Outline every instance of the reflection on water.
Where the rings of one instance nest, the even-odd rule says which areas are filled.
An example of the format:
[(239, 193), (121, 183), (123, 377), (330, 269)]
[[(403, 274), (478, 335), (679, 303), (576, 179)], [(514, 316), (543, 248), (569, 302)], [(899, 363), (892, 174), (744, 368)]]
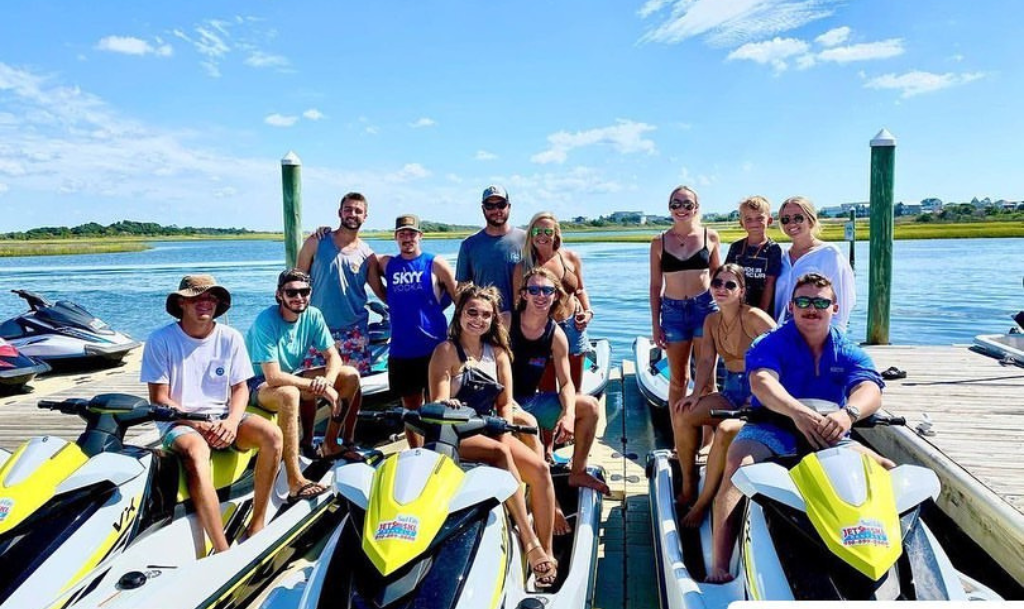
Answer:
[[(157, 242), (151, 250), (141, 252), (29, 258), (0, 258), (0, 320), (22, 312), (22, 301), (6, 290), (17, 288), (39, 292), (50, 299), (73, 299), (117, 328), (143, 340), (151, 330), (171, 320), (164, 311), (165, 295), (176, 288), (182, 274), (211, 273), (234, 294), (227, 322), (245, 331), (261, 309), (272, 304), (276, 275), (283, 267), (283, 244), (278, 241)], [(1017, 239), (902, 241), (895, 242), (891, 341), (900, 344), (940, 344), (969, 343), (977, 333), (1003, 333), (1013, 324), (1008, 316), (1023, 308), (1024, 241)], [(629, 357), (631, 341), (637, 334), (649, 334), (651, 316), (648, 301), (648, 245), (640, 244), (589, 243), (572, 245), (583, 257), (586, 286), (596, 313), (591, 334), (611, 339), (614, 361)], [(868, 244), (859, 243), (856, 251), (858, 303), (849, 323), (853, 338), (864, 340), (868, 292)], [(459, 244), (457, 240), (425, 240), (426, 250), (445, 256), (454, 266)], [(369, 241), (378, 253), (396, 253), (396, 247), (392, 241)]]

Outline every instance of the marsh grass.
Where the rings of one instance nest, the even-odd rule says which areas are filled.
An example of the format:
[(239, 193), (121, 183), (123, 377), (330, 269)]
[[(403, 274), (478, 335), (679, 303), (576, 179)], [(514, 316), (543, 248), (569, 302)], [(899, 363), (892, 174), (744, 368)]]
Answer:
[(0, 257), (43, 256), (93, 254), (133, 252), (148, 250), (150, 246), (143, 242), (119, 242), (65, 240), (61, 241), (22, 241), (0, 242)]

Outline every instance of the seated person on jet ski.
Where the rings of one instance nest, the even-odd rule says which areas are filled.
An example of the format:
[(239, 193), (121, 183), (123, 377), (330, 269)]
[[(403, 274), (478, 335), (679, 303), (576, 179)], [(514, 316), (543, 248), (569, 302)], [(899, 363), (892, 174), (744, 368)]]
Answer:
[[(543, 267), (533, 267), (524, 275), (518, 303), (513, 314), (510, 332), (512, 359), (513, 396), (519, 406), (534, 417), (543, 429), (552, 431), (552, 438), (554, 443), (567, 443), (575, 439), (570, 473), (568, 480), (569, 486), (591, 488), (603, 494), (609, 494), (608, 485), (586, 472), (587, 459), (596, 433), (599, 403), (593, 396), (577, 393), (570, 375), (568, 338), (552, 317), (552, 312), (566, 296), (561, 284), (551, 271)], [(538, 391), (538, 386), (549, 362), (553, 365), (559, 389), (558, 393)]]
[[(825, 276), (809, 272), (797, 279), (788, 308), (793, 319), (755, 340), (746, 357), (754, 408), (767, 408), (788, 418), (813, 450), (844, 444), (868, 454), (885, 467), (893, 468), (893, 463), (848, 438), (853, 422), (873, 414), (881, 405), (881, 391), (884, 385), (870, 357), (858, 345), (830, 324), (840, 305), (831, 282)], [(737, 532), (738, 505), (742, 495), (730, 480), (739, 467), (766, 460), (772, 456), (797, 453), (798, 437), (793, 430), (767, 422), (747, 422), (729, 448), (724, 479), (713, 506), (713, 563), (707, 581), (721, 584), (734, 578), (729, 569)], [(801, 399), (826, 400), (837, 404), (839, 409), (825, 416), (801, 403)]]
[[(448, 339), (435, 348), (429, 364), (429, 387), (432, 401), (452, 401), (465, 403), (482, 414), (496, 414), (509, 421), (513, 420), (510, 392), (511, 377), (510, 354), (507, 331), (500, 321), (500, 296), (496, 288), (488, 286), (483, 288), (470, 284), (458, 292), (452, 321), (448, 330)], [(521, 483), (505, 504), (518, 528), (525, 555), (534, 573), (538, 587), (550, 587), (556, 579), (557, 564), (551, 556), (555, 500), (553, 483), (548, 466), (538, 453), (510, 434), (504, 434), (496, 439), (479, 434), (461, 441), (459, 454), (463, 459), (482, 462), (507, 470), (519, 481), (525, 480), (531, 488), (531, 503), (536, 531), (530, 522)], [(518, 423), (533, 426), (536, 421), (519, 419)]]
[(174, 423), (156, 423), (162, 435), (161, 444), (178, 455), (185, 468), (189, 493), (195, 505), (196, 515), (217, 553), (228, 549), (209, 463), (211, 449), (226, 449), (234, 444), (241, 450), (258, 449), (252, 518), (247, 533), (251, 536), (263, 528), (271, 490), (281, 460), (282, 438), (280, 430), (266, 419), (245, 414), (249, 393), (246, 382), (252, 375), (252, 369), (242, 336), (238, 331), (214, 320), (231, 307), (231, 294), (208, 275), (192, 275), (182, 278), (178, 291), (168, 294), (164, 308), (179, 321), (155, 330), (145, 343), (140, 380), (148, 384), (150, 402), (186, 411), (225, 414), (225, 418), (212, 422), (179, 421)]
[[(325, 452), (322, 456), (340, 455), (347, 458), (360, 458), (352, 446), (355, 416), (347, 416), (347, 409), (355, 408), (354, 396), (359, 387), (359, 375), (355, 368), (343, 365), (323, 316), (318, 309), (309, 305), (311, 287), (309, 275), (298, 269), (288, 269), (279, 275), (275, 298), (278, 303), (260, 312), (247, 333), (246, 341), (254, 368), (262, 372), (249, 381), (253, 404), (280, 414), (278, 421), (284, 435), (284, 461), (289, 487), (289, 499), (309, 499), (326, 491), (325, 487), (304, 477), (299, 465), (299, 433), (296, 425), (300, 412), (300, 403), (309, 404), (301, 410), (305, 435), (304, 441), (311, 447), (316, 402), (325, 398), (333, 410), (328, 424), (323, 451), (336, 447), (339, 432), (345, 443), (334, 453)], [(322, 354), (327, 367), (312, 367), (313, 357)], [(353, 421), (339, 430), (342, 421)]]
[[(715, 373), (715, 361), (720, 354), (727, 369), (722, 389), (703, 396), (696, 390), (673, 407), (681, 415), (673, 417), (673, 431), (682, 478), (680, 493), (676, 499), (678, 507), (691, 506), (685, 514), (680, 513), (682, 527), (699, 527), (721, 483), (728, 448), (744, 422), (737, 419), (720, 420), (709, 416), (712, 409), (734, 410), (747, 406), (751, 396), (745, 365), (745, 355), (754, 339), (775, 327), (775, 321), (763, 310), (745, 303), (746, 280), (743, 268), (733, 262), (717, 267), (711, 276), (710, 290), (718, 309), (707, 316), (704, 323), (704, 344), (698, 359), (694, 387), (706, 387)], [(698, 496), (698, 478), (696, 458), (701, 429), (705, 424), (715, 427), (714, 440), (708, 457), (704, 483)]]

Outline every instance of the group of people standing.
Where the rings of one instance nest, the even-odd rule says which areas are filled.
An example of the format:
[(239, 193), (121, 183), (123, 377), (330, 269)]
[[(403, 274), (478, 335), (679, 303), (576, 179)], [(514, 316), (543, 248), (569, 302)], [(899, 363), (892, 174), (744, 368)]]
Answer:
[[(553, 584), (558, 570), (552, 555), (552, 537), (572, 529), (556, 503), (549, 465), (553, 443), (575, 442), (568, 484), (608, 493), (606, 483), (586, 472), (587, 457), (596, 432), (599, 411), (596, 398), (580, 393), (583, 357), (590, 345), (585, 332), (594, 314), (585, 291), (581, 260), (561, 245), (560, 227), (552, 213), (537, 214), (526, 231), (509, 225), (511, 202), (504, 187), (490, 186), (480, 199), (486, 226), (463, 242), (455, 270), (442, 258), (423, 251), (419, 219), (410, 213), (396, 217), (394, 233), (398, 254), (378, 256), (358, 234), (368, 215), (368, 201), (359, 193), (347, 193), (339, 203), (339, 227), (321, 227), (303, 242), (295, 267), (278, 275), (274, 304), (261, 311), (245, 336), (215, 320), (231, 307), (231, 294), (210, 275), (188, 275), (167, 298), (167, 310), (176, 320), (151, 334), (144, 350), (141, 380), (148, 384), (151, 401), (188, 411), (203, 411), (224, 416), (213, 422), (182, 421), (163, 426), (161, 444), (181, 457), (200, 522), (217, 552), (228, 549), (208, 464), (211, 450), (227, 448), (258, 449), (254, 514), (246, 534), (253, 535), (262, 529), (273, 480), (283, 459), (291, 501), (311, 499), (327, 489), (304, 477), (299, 457), (361, 459), (352, 442), (361, 401), (360, 376), (370, 373), (371, 360), (367, 289), (390, 306), (392, 326), (388, 363), (389, 386), (407, 408), (418, 408), (426, 401), (457, 401), (524, 425), (538, 425), (547, 433), (539, 440), (533, 437), (471, 438), (462, 445), (463, 456), (504, 468), (530, 487), (531, 523), (522, 489), (508, 503), (518, 526), (526, 554), (540, 586)], [(327, 432), (321, 445), (313, 446), (313, 428), (319, 406), (330, 409)], [(277, 414), (277, 424), (246, 411), (247, 405)], [(443, 311), (454, 302), (456, 308), (450, 325)], [(413, 448), (423, 441), (410, 431), (406, 437)]]
[[(786, 251), (766, 234), (773, 221), (770, 203), (759, 195), (741, 201), (738, 216), (747, 235), (729, 246), (724, 264), (719, 256), (720, 240), (717, 232), (701, 224), (699, 196), (693, 189), (681, 185), (670, 194), (668, 206), (674, 225), (652, 240), (650, 252), (650, 296), (653, 340), (666, 351), (670, 368), (669, 404), (673, 437), (683, 479), (676, 500), (681, 526), (697, 527), (713, 505), (713, 560), (707, 581), (721, 583), (733, 579), (730, 569), (741, 496), (730, 481), (738, 467), (796, 451), (798, 441), (817, 449), (848, 443), (890, 468), (892, 463), (849, 440), (849, 430), (855, 422), (880, 408), (883, 383), (866, 353), (844, 335), (856, 298), (853, 271), (837, 247), (818, 238), (821, 229), (814, 205), (804, 197), (790, 197), (780, 207), (776, 216), (791, 244)], [(777, 415), (772, 422), (719, 421), (709, 416), (712, 409), (732, 410), (744, 407), (766, 408)], [(703, 488), (699, 496), (696, 459), (702, 430), (712, 430)], [(809, 405), (809, 400), (825, 400), (838, 406), (834, 411), (823, 415)], [(721, 388), (716, 385), (715, 362), (722, 356), (725, 372)], [(690, 384), (690, 357), (696, 359), (696, 372)]]

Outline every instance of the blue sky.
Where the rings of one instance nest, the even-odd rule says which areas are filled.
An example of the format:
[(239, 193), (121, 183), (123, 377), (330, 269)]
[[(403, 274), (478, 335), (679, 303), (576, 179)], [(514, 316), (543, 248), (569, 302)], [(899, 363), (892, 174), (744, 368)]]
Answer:
[(491, 182), (507, 186), (516, 223), (545, 208), (564, 218), (632, 209), (663, 214), (669, 191), (681, 182), (696, 187), (706, 211), (728, 211), (745, 195), (763, 193), (775, 203), (801, 193), (822, 206), (868, 199), (869, 140), (884, 126), (898, 138), (896, 200), (1024, 198), (1021, 39), (1018, 29), (1024, 8), (1017, 2), (868, 0), (569, 0), (562, 2), (182, 2), (178, 3), (41, 1), (8, 3), (0, 31), (0, 231), (127, 219), (183, 225), (228, 226), (281, 230), (280, 158), (294, 150), (303, 160), (304, 227), (336, 222), (336, 202), (345, 191), (360, 190), (370, 198), (369, 227), (387, 227), (398, 213), (414, 212), (427, 219), (479, 224), (479, 193)]

